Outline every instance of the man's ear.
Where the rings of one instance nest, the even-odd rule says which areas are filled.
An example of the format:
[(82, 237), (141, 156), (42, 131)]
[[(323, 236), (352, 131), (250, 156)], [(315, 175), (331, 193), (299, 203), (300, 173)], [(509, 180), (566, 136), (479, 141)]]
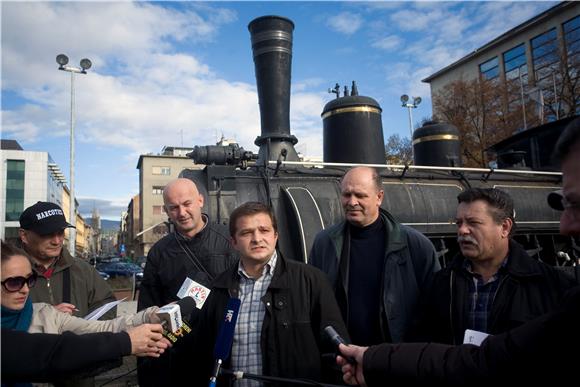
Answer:
[(235, 237), (231, 236), (230, 238), (230, 242), (233, 248), (234, 247), (235, 249), (237, 242), (236, 244), (236, 240)]
[(18, 231), (19, 237), (22, 242), (23, 243), (28, 243), (26, 230), (25, 230), (21, 228)]
[(198, 198), (200, 207), (203, 207), (204, 203), (204, 196), (201, 194), (197, 195), (200, 197)]
[(384, 191), (382, 190), (381, 189), (378, 193), (379, 206), (381, 203), (382, 205), (382, 203), (384, 196)]
[(511, 231), (513, 227), (513, 220), (510, 218), (506, 218), (502, 223), (502, 237), (504, 238), (509, 237)]

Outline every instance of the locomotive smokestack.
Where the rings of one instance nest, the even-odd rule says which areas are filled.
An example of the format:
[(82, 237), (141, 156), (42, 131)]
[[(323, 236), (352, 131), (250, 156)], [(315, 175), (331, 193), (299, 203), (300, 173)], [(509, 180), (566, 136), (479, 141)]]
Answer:
[(284, 159), (290, 161), (298, 161), (298, 156), (294, 147), (298, 140), (290, 132), (289, 114), (290, 102), (290, 87), (291, 71), (293, 22), (287, 18), (276, 16), (263, 16), (253, 20), (248, 26), (251, 36), (261, 120), (261, 135), (256, 138), (255, 144), (260, 147), (258, 157), (258, 163), (277, 159), (286, 152)]

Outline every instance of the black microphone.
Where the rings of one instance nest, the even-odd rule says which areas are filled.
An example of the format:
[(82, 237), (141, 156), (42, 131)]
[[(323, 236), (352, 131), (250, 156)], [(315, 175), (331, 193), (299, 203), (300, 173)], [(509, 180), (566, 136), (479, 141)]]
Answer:
[(162, 320), (162, 325), (164, 329), (163, 334), (167, 339), (173, 343), (177, 342), (178, 339), (191, 332), (191, 327), (187, 324), (186, 320), (189, 320), (191, 315), (196, 309), (196, 303), (194, 299), (188, 296), (181, 299), (174, 303), (169, 304), (162, 307), (156, 312), (157, 316)]
[(242, 371), (234, 371), (226, 369), (222, 369), (222, 373), (227, 375), (231, 375), (234, 381), (236, 380), (247, 379), (259, 381), (268, 383), (269, 386), (271, 382), (272, 383), (279, 383), (290, 384), (303, 385), (323, 387), (340, 387), (345, 385), (328, 384), (306, 379), (295, 379), (280, 377), (261, 375), (253, 374)]
[(217, 380), (223, 361), (229, 357), (233, 341), (236, 324), (241, 303), (241, 300), (236, 298), (230, 298), (227, 304), (224, 318), (222, 321), (214, 350), (215, 365), (209, 383), (209, 387), (215, 387)]
[(323, 333), (329, 338), (335, 347), (336, 348), (336, 352), (340, 354), (351, 364), (356, 364), (356, 360), (350, 356), (348, 357), (343, 356), (339, 349), (339, 344), (348, 345), (348, 344), (333, 327), (329, 325), (330, 326), (326, 326), (323, 330)]

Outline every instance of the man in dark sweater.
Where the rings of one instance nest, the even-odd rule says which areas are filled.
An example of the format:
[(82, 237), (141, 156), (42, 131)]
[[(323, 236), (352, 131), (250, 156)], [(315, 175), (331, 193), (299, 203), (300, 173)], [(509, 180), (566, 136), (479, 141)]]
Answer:
[(308, 261), (326, 273), (334, 287), (336, 298), (354, 344), (369, 345), (386, 341), (401, 342), (413, 322), (419, 297), (430, 286), (434, 273), (440, 268), (430, 241), (416, 230), (398, 223), (392, 215), (380, 208), (384, 195), (381, 178), (374, 169), (367, 167), (356, 167), (347, 172), (341, 181), (341, 202), (345, 212), (345, 221), (320, 232), (316, 237)]

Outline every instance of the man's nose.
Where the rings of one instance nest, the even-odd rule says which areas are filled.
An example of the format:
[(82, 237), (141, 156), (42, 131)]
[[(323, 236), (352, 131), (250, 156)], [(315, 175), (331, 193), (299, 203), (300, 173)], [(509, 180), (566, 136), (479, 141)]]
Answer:
[(580, 237), (580, 217), (575, 216), (568, 208), (561, 214), (560, 225), (560, 234), (575, 237)]
[(457, 234), (460, 235), (465, 235), (469, 234), (470, 231), (466, 224), (460, 224), (458, 225), (457, 226)]

